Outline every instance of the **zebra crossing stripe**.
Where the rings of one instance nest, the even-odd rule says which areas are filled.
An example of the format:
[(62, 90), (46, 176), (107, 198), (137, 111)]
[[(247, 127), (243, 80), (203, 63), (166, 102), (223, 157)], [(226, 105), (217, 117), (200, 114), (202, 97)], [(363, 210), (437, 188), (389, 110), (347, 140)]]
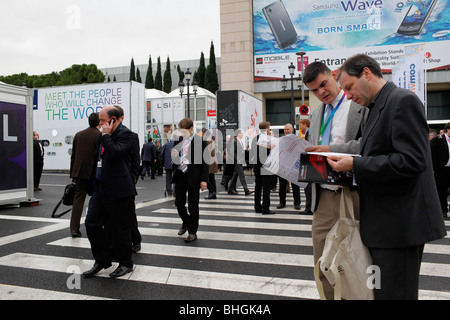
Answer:
[[(134, 281), (190, 287), (217, 290), (248, 293), (256, 293), (264, 295), (272, 295), (282, 297), (288, 297), (310, 299), (317, 299), (319, 298), (314, 281), (247, 275), (232, 274), (216, 272), (190, 270), (159, 267), (136, 265), (133, 272), (120, 279)], [(39, 255), (23, 253), (17, 253), (0, 258), (0, 265), (5, 265), (10, 267), (27, 268), (41, 270), (47, 270), (66, 273), (71, 266), (79, 266), (80, 271), (89, 269), (92, 265), (94, 261), (60, 257)], [(98, 276), (107, 278), (112, 268), (99, 272)], [(89, 281), (89, 279), (84, 279), (81, 281)]]

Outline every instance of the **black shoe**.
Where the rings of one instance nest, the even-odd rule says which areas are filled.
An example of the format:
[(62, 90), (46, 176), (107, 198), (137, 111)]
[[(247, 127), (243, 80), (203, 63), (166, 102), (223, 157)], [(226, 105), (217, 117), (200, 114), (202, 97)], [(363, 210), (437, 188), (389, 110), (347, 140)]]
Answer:
[(82, 235), (80, 231), (78, 230), (71, 230), (71, 234), (72, 238), (74, 238), (81, 237)]
[(277, 207), (277, 209), (281, 209), (286, 207), (286, 205), (284, 204), (279, 204)]
[(136, 253), (140, 251), (141, 249), (141, 244), (139, 243), (137, 244), (133, 244), (132, 249), (133, 252)]
[(179, 230), (178, 232), (178, 236), (179, 234), (180, 236), (185, 234), (187, 231), (187, 229), (186, 228), (182, 226)]
[(263, 212), (262, 209), (255, 209), (255, 213), (262, 213)]
[(300, 210), (300, 205), (294, 205), (295, 210)]
[(273, 211), (268, 210), (270, 211), (262, 211), (263, 216), (264, 215), (269, 215), (277, 213)]
[(141, 178), (141, 180), (144, 180), (144, 175), (142, 175)]
[(197, 235), (195, 234), (189, 234), (187, 238), (186, 237), (185, 242), (192, 242), (196, 240), (197, 240)]
[(313, 212), (309, 210), (307, 210), (299, 212), (299, 214), (312, 215), (313, 215)]
[(107, 269), (107, 268), (111, 267), (111, 264), (105, 265), (101, 265), (97, 263), (95, 263), (93, 267), (90, 270), (83, 272), (83, 276), (86, 277), (90, 277), (94, 276), (103, 269)]
[(234, 190), (230, 190), (229, 189), (228, 194), (233, 195), (237, 195), (238, 193), (238, 192)]
[(115, 271), (108, 275), (112, 278), (116, 278), (121, 277), (127, 274), (132, 272), (133, 270), (134, 269), (129, 267), (123, 266), (119, 266)]
[(210, 195), (203, 197), (206, 199), (217, 199), (216, 194), (217, 193), (211, 193), (213, 194), (208, 194)]

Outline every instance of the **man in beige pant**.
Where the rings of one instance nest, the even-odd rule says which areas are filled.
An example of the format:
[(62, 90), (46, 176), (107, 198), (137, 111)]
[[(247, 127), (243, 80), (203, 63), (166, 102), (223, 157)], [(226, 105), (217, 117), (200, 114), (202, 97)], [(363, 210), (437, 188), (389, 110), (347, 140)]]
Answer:
[[(361, 137), (363, 125), (368, 115), (368, 109), (348, 100), (336, 81), (335, 74), (324, 64), (320, 62), (314, 62), (306, 68), (303, 78), (305, 84), (310, 90), (322, 103), (316, 108), (312, 114), (308, 140), (315, 145), (305, 151), (310, 152), (335, 152), (355, 154), (359, 154), (359, 138)], [(314, 264), (318, 261), (322, 254), (327, 235), (340, 216), (340, 202), (342, 190), (340, 186), (320, 184), (313, 184), (312, 191), (312, 210), (314, 211), (312, 227), (312, 232), (314, 255)], [(334, 290), (322, 273), (320, 277), (322, 281), (326, 298), (333, 299), (334, 295)], [(357, 190), (351, 192), (354, 206), (355, 218), (359, 219), (359, 196)]]

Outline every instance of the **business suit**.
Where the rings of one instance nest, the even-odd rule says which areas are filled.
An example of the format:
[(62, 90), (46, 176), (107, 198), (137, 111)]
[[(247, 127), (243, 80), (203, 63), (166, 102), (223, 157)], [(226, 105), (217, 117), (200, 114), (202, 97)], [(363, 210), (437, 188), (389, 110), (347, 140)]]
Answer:
[(238, 180), (238, 177), (244, 190), (247, 195), (250, 192), (247, 185), (243, 168), (243, 164), (245, 163), (245, 150), (243, 145), (241, 141), (236, 137), (233, 142), (234, 148), (234, 171), (230, 183), (228, 193), (236, 193), (237, 178)]
[(450, 167), (446, 166), (449, 161), (449, 148), (448, 144), (447, 139), (450, 139), (445, 134), (441, 136), (438, 136), (431, 141), (430, 147), (431, 147), (434, 175), (439, 198), (443, 215), (443, 216), (447, 216), (448, 208), (448, 189), (450, 186)]
[(167, 195), (168, 196), (172, 196), (173, 192), (174, 193), (172, 185), (173, 165), (171, 157), (171, 153), (174, 146), (174, 140), (169, 140), (162, 148), (162, 152), (161, 150), (162, 157), (164, 164), (165, 173), (166, 177), (166, 187), (165, 191)]
[(145, 143), (142, 148), (141, 155), (142, 160), (143, 168), (141, 175), (142, 179), (143, 178), (149, 169), (151, 172), (151, 179), (155, 179), (156, 168), (156, 164), (155, 162), (157, 158), (156, 155), (156, 147), (151, 141), (146, 143)]
[[(431, 155), (428, 137), (428, 127), (424, 114), (424, 106), (415, 94), (407, 90), (398, 88), (390, 81), (383, 86), (369, 107), (370, 112), (361, 141), (361, 156), (353, 160), (354, 177), (360, 188), (360, 197), (361, 209), (360, 228), (362, 240), (371, 252), (374, 264), (381, 267), (381, 289), (374, 291), (376, 299), (417, 299), (419, 271), (424, 243), (445, 237), (446, 232), (433, 176)], [(396, 257), (401, 257), (402, 261), (395, 261)]]
[(44, 163), (44, 157), (45, 151), (40, 141), (38, 140), (33, 140), (33, 153), (34, 185), (34, 189), (35, 191), (40, 190), (39, 187), (41, 177), (43, 169)]
[[(254, 209), (256, 213), (261, 213), (266, 214), (273, 213), (275, 212), (270, 211), (270, 193), (271, 183), (273, 175), (270, 171), (262, 167), (270, 153), (270, 149), (257, 144), (262, 134), (258, 134), (252, 141), (252, 146), (251, 150), (250, 163), (254, 165), (255, 180), (254, 203)], [(262, 202), (260, 201), (262, 196)]]
[(72, 233), (79, 233), (81, 218), (86, 196), (88, 191), (90, 179), (93, 167), (97, 160), (96, 158), (99, 140), (101, 133), (96, 127), (90, 127), (77, 133), (74, 138), (71, 157), (70, 172), (70, 176), (76, 184), (75, 192), (72, 210), (70, 226)]
[[(132, 267), (132, 244), (130, 226), (129, 203), (136, 194), (134, 183), (130, 174), (131, 156), (135, 138), (130, 130), (120, 124), (111, 135), (105, 134), (100, 137), (99, 142), (98, 156), (93, 176), (95, 176), (95, 187), (89, 203), (85, 224), (93, 255), (96, 263), (103, 267), (110, 266), (114, 253), (121, 266)], [(113, 246), (116, 251), (111, 251)], [(108, 232), (104, 230), (105, 225)]]
[[(186, 173), (180, 169), (179, 164), (174, 164), (173, 169), (174, 174), (171, 182), (175, 184), (175, 192), (176, 196), (175, 203), (179, 215), (182, 221), (182, 228), (187, 230), (191, 236), (197, 233), (199, 222), (199, 210), (200, 182), (208, 182), (209, 170), (209, 166), (203, 157), (207, 142), (203, 140), (201, 136), (194, 135), (186, 139), (191, 139), (190, 143), (188, 147), (186, 156), (188, 163)], [(178, 141), (174, 146), (177, 151), (183, 150), (183, 136)], [(188, 200), (188, 208), (186, 208), (186, 200)]]
[[(311, 202), (313, 214), (312, 231), (314, 261), (315, 265), (322, 255), (325, 244), (326, 236), (340, 217), (340, 211), (341, 189), (333, 191), (321, 187), (319, 184), (313, 183), (311, 187), (312, 198)], [(330, 151), (335, 152), (355, 154), (359, 154), (359, 140), (366, 119), (369, 111), (367, 108), (351, 102), (348, 110), (347, 121), (347, 125), (345, 131), (345, 143), (330, 145)], [(326, 105), (322, 103), (316, 109), (312, 115), (308, 138), (311, 143), (315, 145), (319, 144), (321, 127)], [(329, 300), (333, 300), (335, 291), (321, 271), (320, 278), (324, 286), (325, 297)], [(359, 218), (359, 196), (357, 191), (351, 191), (354, 208), (355, 216)], [(344, 93), (341, 92), (337, 99)]]

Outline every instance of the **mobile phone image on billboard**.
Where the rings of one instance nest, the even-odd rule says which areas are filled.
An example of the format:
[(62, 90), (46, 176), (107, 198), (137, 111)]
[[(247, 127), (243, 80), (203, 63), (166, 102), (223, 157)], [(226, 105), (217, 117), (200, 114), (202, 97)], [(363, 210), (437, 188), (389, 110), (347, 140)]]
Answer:
[(411, 36), (420, 35), (435, 6), (437, 1), (438, 0), (422, 0), (420, 1), (414, 1), (408, 11), (399, 28), (398, 29), (397, 33), (404, 35), (409, 35)]
[(297, 42), (297, 33), (285, 7), (282, 1), (276, 1), (267, 6), (263, 8), (263, 12), (266, 19), (269, 25), (278, 45), (281, 50)]

